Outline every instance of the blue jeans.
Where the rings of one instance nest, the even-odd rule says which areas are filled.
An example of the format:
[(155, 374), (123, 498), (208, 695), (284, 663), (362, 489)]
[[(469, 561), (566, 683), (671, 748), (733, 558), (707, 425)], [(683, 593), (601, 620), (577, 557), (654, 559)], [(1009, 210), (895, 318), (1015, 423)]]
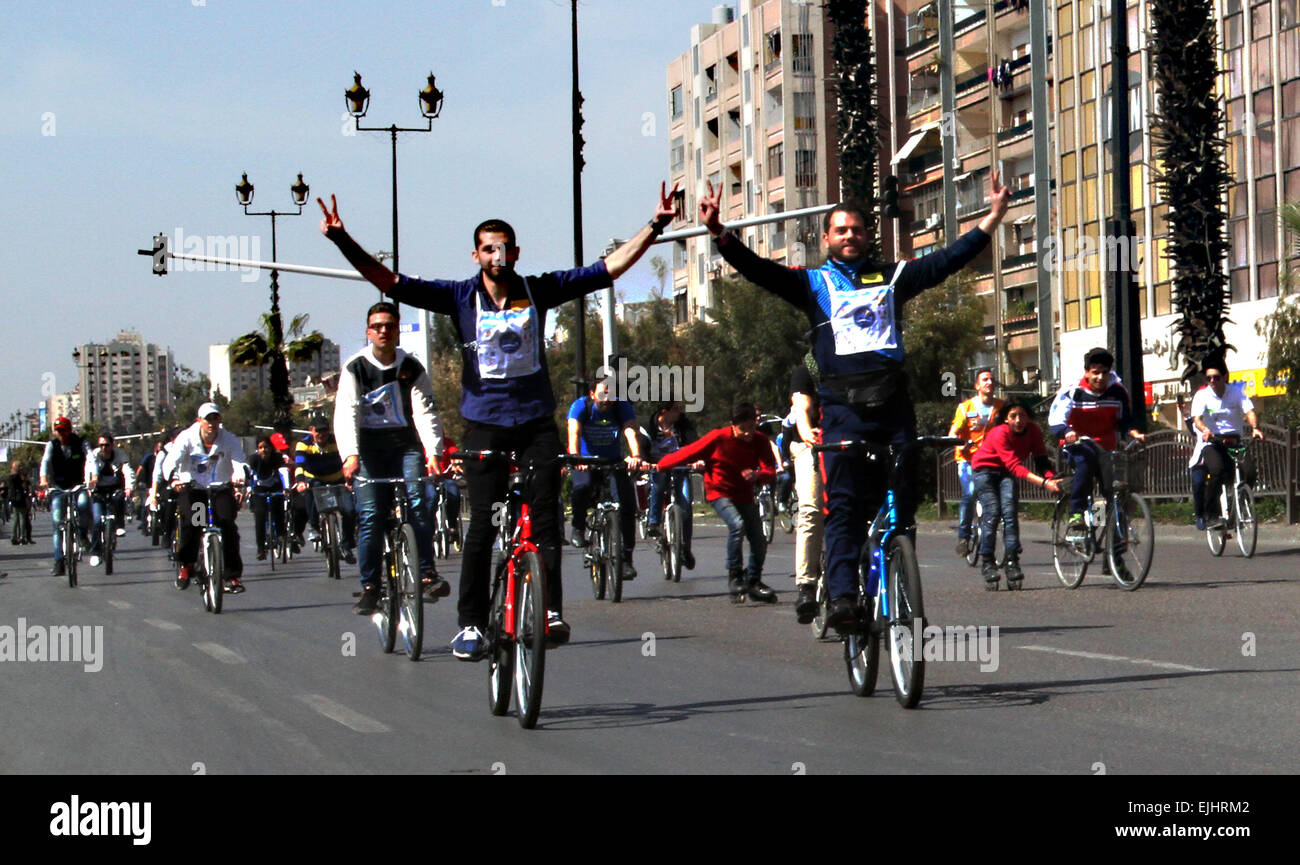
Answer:
[(749, 564), (745, 570), (748, 578), (755, 579), (761, 576), (766, 550), (766, 544), (756, 502), (738, 504), (727, 498), (722, 497), (709, 502), (715, 511), (727, 526), (728, 532), (725, 563), (729, 572), (733, 573), (741, 568), (743, 539), (747, 536), (750, 548)]
[[(408, 517), (415, 533), (419, 565), (422, 572), (433, 568), (432, 534), (424, 498), (424, 455), (419, 447), (411, 447), (404, 450), (359, 452), (360, 469), (357, 475), (362, 478), (405, 477), (408, 502)], [(356, 488), (357, 512), (357, 551), (362, 586), (378, 587), (380, 583), (383, 539), (393, 494), (390, 484), (358, 484)]]
[[(693, 533), (692, 492), (689, 473), (679, 473), (679, 482), (675, 484), (673, 490), (683, 515), (683, 549), (690, 550)], [(664, 493), (670, 482), (670, 472), (656, 472), (651, 474), (650, 486), (648, 523), (652, 526), (660, 526), (663, 510), (666, 505)]]
[(431, 526), (436, 524), (435, 517), (441, 496), (446, 495), (450, 503), (452, 520), (460, 512), (461, 502), (461, 492), (455, 480), (451, 478), (436, 479), (432, 478), (425, 478), (424, 482), (426, 490), (428, 511)]
[(981, 558), (995, 559), (995, 527), (1000, 512), (1004, 528), (1004, 545), (1008, 558), (1017, 558), (1021, 550), (1018, 534), (1018, 493), (1014, 476), (1007, 472), (982, 470), (974, 473), (974, 490), (982, 508), (981, 527), (983, 533), (979, 551)]
[(91, 498), (93, 531), (92, 540), (92, 554), (101, 554), (103, 547), (102, 535), (104, 514), (111, 508), (119, 527), (124, 526), (124, 493), (120, 490), (111, 488)]
[[(67, 495), (65, 491), (51, 488), (49, 495), (51, 513), (53, 521), (53, 545), (55, 562), (62, 562), (64, 557), (63, 550), (63, 524)], [(81, 533), (85, 536), (91, 525), (91, 505), (90, 498), (87, 492), (83, 491), (77, 496), (76, 505)]]
[(975, 490), (973, 483), (972, 470), (969, 461), (957, 461), (961, 497), (959, 510), (958, 539), (969, 538), (972, 533), (971, 528), (973, 517)]
[(1070, 501), (1070, 513), (1082, 513), (1091, 507), (1091, 494), (1094, 477), (1099, 477), (1100, 468), (1098, 452), (1095, 446), (1086, 443), (1080, 446), (1072, 447), (1067, 450), (1069, 464), (1073, 476)]

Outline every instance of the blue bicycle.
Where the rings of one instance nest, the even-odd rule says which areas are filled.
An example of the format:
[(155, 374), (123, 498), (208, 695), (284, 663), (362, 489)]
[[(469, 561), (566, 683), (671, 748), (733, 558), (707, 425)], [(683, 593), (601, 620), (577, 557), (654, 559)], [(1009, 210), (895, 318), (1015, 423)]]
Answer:
[(915, 525), (899, 526), (896, 502), (897, 490), (904, 481), (902, 467), (910, 453), (922, 447), (948, 447), (963, 443), (955, 437), (921, 436), (899, 447), (862, 440), (848, 440), (814, 445), (813, 452), (858, 451), (869, 461), (889, 460), (889, 479), (884, 502), (869, 528), (858, 564), (860, 615), (843, 633), (844, 658), (853, 693), (866, 697), (874, 693), (878, 671), (881, 636), (887, 632), (892, 678), (897, 701), (905, 708), (914, 708), (920, 702), (924, 680), (924, 664), (918, 640), (926, 625), (920, 575), (913, 538)]

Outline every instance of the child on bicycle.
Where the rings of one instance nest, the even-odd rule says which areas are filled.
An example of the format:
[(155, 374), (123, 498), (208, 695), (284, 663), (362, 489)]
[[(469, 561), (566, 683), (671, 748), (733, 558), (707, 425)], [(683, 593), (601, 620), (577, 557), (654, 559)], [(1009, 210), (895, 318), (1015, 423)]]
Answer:
[[(1008, 590), (1018, 589), (1024, 576), (1018, 561), (1021, 550), (1019, 539), (1017, 479), (1023, 479), (1059, 494), (1061, 482), (1050, 479), (1052, 474), (1041, 430), (1029, 417), (1028, 408), (1013, 399), (994, 415), (980, 447), (971, 457), (974, 490), (982, 508), (980, 550), (983, 578), (987, 590), (996, 591), (1000, 582), (994, 553), (997, 519), (1001, 516), (1004, 526), (1005, 566)], [(1035, 459), (1036, 473), (1029, 470), (1024, 463), (1032, 455)]]
[(1066, 447), (1077, 444), (1081, 435), (1093, 439), (1093, 446), (1068, 447), (1068, 458), (1073, 477), (1071, 492), (1069, 527), (1071, 531), (1079, 531), (1084, 525), (1083, 511), (1089, 506), (1093, 480), (1099, 469), (1098, 448), (1111, 452), (1118, 447), (1120, 433), (1126, 430), (1134, 439), (1142, 440), (1146, 437), (1135, 427), (1129, 394), (1113, 370), (1114, 357), (1106, 348), (1096, 347), (1086, 353), (1084, 359), (1084, 374), (1077, 383), (1065, 386), (1056, 397), (1049, 411), (1049, 425), (1053, 434)]

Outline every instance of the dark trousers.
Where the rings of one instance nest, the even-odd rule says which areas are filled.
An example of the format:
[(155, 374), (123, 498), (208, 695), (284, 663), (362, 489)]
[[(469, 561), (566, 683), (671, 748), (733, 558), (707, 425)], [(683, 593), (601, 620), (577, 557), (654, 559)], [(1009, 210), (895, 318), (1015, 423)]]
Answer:
[[(485, 627), (488, 615), (493, 543), (498, 529), (493, 520), (495, 503), (505, 502), (510, 467), (503, 461), (465, 460), (464, 471), (468, 484), (470, 520), (464, 545), (458, 604), (458, 624), (462, 627)], [(562, 613), (562, 596), (559, 515), (557, 505), (559, 490), (559, 465), (554, 462), (534, 474), (531, 504), (532, 540), (540, 549), (546, 571), (550, 610)], [(560, 438), (554, 420), (547, 416), (516, 427), (476, 424), (469, 425), (463, 443), (465, 450), (517, 451), (524, 461), (554, 459), (561, 451)]]
[[(1234, 462), (1224, 445), (1211, 442), (1202, 451), (1201, 461), (1205, 474), (1203, 505), (1201, 509), (1201, 515), (1212, 517), (1223, 516), (1220, 512), (1220, 492), (1223, 486), (1234, 483)], [(1257, 469), (1248, 454), (1242, 462), (1241, 468), (1243, 481), (1248, 485), (1253, 486)]]
[(263, 490), (254, 490), (251, 495), (251, 501), (250, 506), (254, 516), (256, 542), (259, 553), (267, 549), (268, 518), (273, 521), (277, 537), (285, 532), (283, 516), (284, 509), (282, 495), (269, 495)]
[[(828, 591), (832, 599), (857, 595), (857, 569), (869, 519), (873, 519), (885, 501), (890, 472), (889, 459), (869, 460), (861, 451), (843, 451), (818, 454), (828, 512), (825, 525)], [(902, 444), (915, 437), (915, 415), (909, 398), (901, 392), (879, 409), (868, 411), (856, 411), (843, 405), (824, 404), (822, 408), (823, 441), (864, 439), (882, 444)], [(903, 467), (903, 479), (898, 488), (895, 503), (899, 525), (911, 527), (914, 522), (916, 506), (915, 489), (916, 462), (914, 453)]]
[(25, 503), (21, 505), (12, 505), (13, 523), (11, 538), (11, 543), (15, 545), (22, 543), (31, 543), (31, 525), (29, 508)]
[(630, 558), (635, 546), (636, 500), (631, 480), (625, 470), (607, 470), (589, 471), (573, 470), (571, 474), (572, 480), (571, 501), (573, 513), (573, 526), (576, 534), (586, 531), (587, 511), (592, 504), (594, 483), (612, 485), (611, 493), (613, 500), (620, 504), (619, 513), (624, 555)]
[(202, 529), (207, 523), (205, 504), (210, 496), (214, 524), (222, 530), (226, 579), (242, 576), (242, 559), (239, 548), (240, 539), (236, 520), (238, 509), (233, 492), (228, 488), (212, 492), (199, 488), (187, 488), (177, 493), (180, 518), (180, 541), (179, 564), (192, 565), (197, 561), (198, 545)]

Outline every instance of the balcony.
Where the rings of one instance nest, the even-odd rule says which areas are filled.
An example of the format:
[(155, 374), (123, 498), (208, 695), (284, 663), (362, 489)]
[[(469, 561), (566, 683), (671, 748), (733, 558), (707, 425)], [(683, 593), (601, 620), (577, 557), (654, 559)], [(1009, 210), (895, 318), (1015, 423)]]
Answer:
[(997, 140), (1000, 145), (1030, 133), (1033, 127), (1033, 120), (1028, 121), (1008, 128), (997, 131)]
[(1002, 270), (1005, 271), (1033, 264), (1037, 261), (1037, 253), (1033, 252), (1002, 258)]

